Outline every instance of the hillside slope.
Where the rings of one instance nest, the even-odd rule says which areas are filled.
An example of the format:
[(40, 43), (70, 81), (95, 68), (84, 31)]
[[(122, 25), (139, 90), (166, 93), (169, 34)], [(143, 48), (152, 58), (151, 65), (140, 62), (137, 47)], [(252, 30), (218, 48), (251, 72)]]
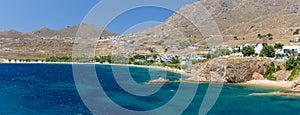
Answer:
[[(207, 46), (205, 39), (196, 27), (188, 20), (180, 14), (191, 15), (195, 17), (201, 17), (201, 13), (195, 11), (194, 9), (201, 6), (201, 4), (205, 7), (214, 19), (218, 26), (224, 38), (224, 44), (232, 46), (243, 45), (247, 43), (259, 43), (266, 42), (270, 44), (280, 43), (289, 44), (289, 41), (297, 37), (300, 37), (300, 35), (293, 35), (296, 29), (300, 28), (300, 11), (300, 0), (201, 0), (201, 1), (190, 4), (183, 7), (161, 25), (136, 33), (135, 41), (144, 41), (142, 42), (137, 42), (134, 46), (141, 46), (145, 49), (155, 48), (161, 53), (163, 53), (165, 47), (171, 45), (177, 45), (185, 44), (189, 45), (198, 44), (199, 49), (195, 51), (200, 54)], [(256, 38), (258, 34), (265, 35), (271, 33), (273, 40), (265, 40)], [(173, 52), (179, 49), (174, 48)], [(150, 42), (154, 44), (146, 44)], [(187, 51), (189, 52), (195, 52), (194, 51)], [(128, 39), (133, 39), (129, 37)]]
[[(186, 5), (181, 8), (164, 23), (155, 27), (143, 31), (128, 35), (124, 35), (122, 39), (115, 43), (108, 41), (99, 41), (97, 48), (96, 55), (107, 55), (113, 51), (120, 50), (120, 53), (129, 52), (133, 54), (149, 54), (151, 50), (155, 50), (161, 54), (175, 53), (180, 54), (188, 54), (195, 53), (201, 55), (204, 53), (204, 49), (208, 48), (208, 45), (205, 40), (206, 40), (196, 27), (188, 20), (179, 14), (185, 14), (197, 18), (203, 16), (202, 14), (194, 10), (195, 8), (204, 6), (212, 16), (224, 38), (224, 45), (228, 45), (232, 46), (243, 45), (247, 43), (259, 43), (266, 42), (270, 44), (280, 43), (289, 44), (289, 41), (297, 37), (300, 37), (300, 34), (293, 35), (296, 29), (300, 29), (300, 8), (300, 0), (201, 0), (201, 1)], [(73, 42), (61, 40), (65, 37), (74, 37), (78, 29), (79, 25), (75, 25), (59, 30), (52, 30), (48, 28), (42, 28), (36, 31), (29, 33), (23, 33), (15, 31), (0, 31), (1, 44), (1, 48), (7, 47), (13, 49), (9, 52), (5, 52), (1, 51), (0, 53), (6, 55), (14, 55), (13, 57), (20, 53), (28, 52), (28, 49), (33, 48), (39, 51), (49, 53), (49, 55), (31, 53), (30, 56), (45, 57), (55, 55), (71, 55), (72, 43)], [(86, 25), (90, 27), (85, 32), (97, 34), (104, 28), (97, 28), (91, 25)], [(257, 36), (259, 34), (263, 35), (271, 33), (273, 39), (268, 40), (258, 39)], [(104, 31), (104, 36), (118, 35), (108, 31)], [(21, 38), (20, 42), (14, 39)], [(23, 57), (28, 56), (25, 53)], [(14, 38), (12, 39), (5, 39), (7, 38)]]

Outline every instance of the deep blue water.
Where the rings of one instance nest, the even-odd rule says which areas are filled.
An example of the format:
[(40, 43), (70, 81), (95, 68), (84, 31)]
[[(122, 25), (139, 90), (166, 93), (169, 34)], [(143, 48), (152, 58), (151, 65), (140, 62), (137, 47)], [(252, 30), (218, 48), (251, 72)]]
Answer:
[[(92, 114), (81, 99), (75, 84), (72, 71), (72, 65), (62, 64), (0, 64), (0, 114), (52, 114)], [(209, 114), (279, 114), (300, 114), (300, 98), (291, 96), (254, 96), (248, 95), (254, 93), (266, 93), (279, 90), (272, 88), (263, 88), (259, 87), (233, 84), (225, 84), (217, 101), (208, 113)], [(127, 92), (120, 87), (114, 78), (112, 73), (111, 66), (101, 65), (97, 65), (96, 67), (98, 79), (108, 97), (115, 103), (126, 109), (137, 111), (145, 111), (154, 109), (160, 107), (169, 102), (170, 102), (178, 90), (180, 83), (172, 83), (163, 85), (159, 91), (149, 96), (141, 96), (133, 95)], [(198, 87), (196, 95), (192, 96), (193, 100), (182, 114), (198, 114), (199, 109), (208, 86), (208, 84), (194, 84), (184, 83), (183, 92), (186, 92), (174, 104), (169, 106), (172, 111), (166, 110), (164, 114), (171, 112), (175, 113), (179, 111), (186, 102), (185, 99), (191, 91), (191, 87)], [(150, 71), (154, 73), (150, 74), (156, 78), (166, 73), (164, 71), (144, 68), (130, 67), (132, 78), (141, 85), (145, 82), (151, 79), (148, 73)], [(101, 103), (103, 108), (111, 109), (107, 103), (110, 103), (108, 98), (94, 96), (95, 103)], [(167, 72), (167, 78), (173, 80), (177, 79), (181, 76), (175, 73)], [(97, 88), (90, 88), (87, 92), (88, 95), (97, 94)], [(127, 80), (121, 78), (120, 82), (131, 85)], [(147, 87), (151, 87), (156, 85), (144, 85)], [(109, 114), (109, 111), (105, 111), (104, 114)], [(81, 65), (84, 66), (92, 66), (90, 65)], [(137, 88), (136, 90), (142, 90)]]

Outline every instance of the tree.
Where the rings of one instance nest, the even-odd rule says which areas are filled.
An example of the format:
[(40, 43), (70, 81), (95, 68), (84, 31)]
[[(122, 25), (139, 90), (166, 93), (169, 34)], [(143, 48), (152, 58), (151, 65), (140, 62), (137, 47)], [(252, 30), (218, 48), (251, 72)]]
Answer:
[(277, 49), (282, 49), (284, 45), (285, 44), (277, 43), (279, 44), (275, 43), (274, 48)]
[(206, 55), (206, 58), (209, 59), (222, 56), (230, 55), (231, 53), (231, 51), (230, 50), (225, 48), (220, 48), (222, 49), (218, 49), (213, 52), (210, 53)]
[(230, 55), (230, 53), (231, 53), (229, 49), (221, 48), (223, 49), (218, 49), (212, 54), (215, 55), (216, 55), (216, 57), (228, 55)]
[(298, 52), (295, 51), (289, 50), (286, 52), (292, 56), (293, 56)]
[(271, 66), (267, 66), (266, 70), (263, 76), (265, 76), (263, 77), (269, 80), (276, 80), (276, 77), (273, 76), (273, 73), (276, 72), (274, 63), (272, 61)]
[(212, 57), (210, 53), (209, 53), (206, 55), (205, 56), (207, 59), (211, 59)]
[(234, 36), (234, 40), (239, 40), (238, 37), (239, 36)]
[(177, 55), (176, 57), (172, 58), (171, 61), (172, 64), (176, 64), (180, 63), (180, 61)]
[(165, 48), (164, 52), (167, 52), (168, 50), (168, 48)]
[(273, 40), (273, 37), (270, 37), (267, 39), (272, 40)]
[(296, 31), (292, 34), (295, 35), (299, 34), (300, 29), (296, 29)]
[(258, 33), (257, 38), (261, 39), (263, 37), (260, 33), (259, 35)]
[(295, 57), (292, 57), (286, 61), (286, 70), (290, 70), (294, 69), (297, 65), (297, 61)]
[(244, 47), (242, 50), (242, 54), (245, 56), (250, 56), (255, 54), (255, 51), (253, 46), (246, 46), (248, 47)]
[(298, 54), (297, 59), (298, 64), (300, 65), (300, 54)]
[(270, 45), (269, 47), (267, 44), (265, 44), (261, 52), (261, 55), (268, 57), (275, 57), (275, 51), (274, 47)]
[(272, 37), (273, 35), (269, 33), (267, 35), (268, 37)]

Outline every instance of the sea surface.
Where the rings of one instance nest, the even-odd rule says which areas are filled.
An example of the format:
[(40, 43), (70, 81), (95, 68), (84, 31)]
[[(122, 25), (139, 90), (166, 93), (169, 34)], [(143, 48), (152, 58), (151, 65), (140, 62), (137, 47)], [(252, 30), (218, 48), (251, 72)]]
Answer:
[[(82, 96), (76, 88), (84, 87), (82, 83), (79, 87), (75, 83), (72, 70), (72, 65), (64, 64), (0, 64), (0, 115), (12, 114), (23, 115), (30, 114), (45, 115), (55, 115), (59, 114), (74, 115), (85, 115), (94, 114), (90, 111), (98, 111), (94, 109), (89, 109), (87, 105), (81, 98)], [(98, 81), (105, 93), (107, 97), (101, 96), (97, 96), (96, 94), (100, 92), (98, 88), (83, 88), (88, 91), (83, 95), (94, 95), (90, 97), (97, 103), (102, 104), (99, 110), (103, 110), (103, 114), (115, 114), (119, 111), (108, 104), (112, 102), (121, 108), (141, 112), (153, 110), (164, 106), (171, 101), (173, 104), (167, 105), (168, 109), (162, 109), (159, 114), (179, 114), (194, 115), (198, 114), (199, 110), (207, 91), (209, 84), (178, 83), (171, 83), (163, 85), (151, 95), (152, 88), (160, 85), (145, 85), (142, 83), (149, 81), (151, 77), (156, 78), (165, 75), (171, 80), (175, 80), (181, 77), (180, 74), (154, 69), (134, 67), (129, 67), (130, 74), (134, 80), (140, 85), (145, 86), (144, 91), (150, 94), (145, 96), (130, 93), (123, 89), (118, 83), (125, 83), (129, 86), (133, 84), (126, 79), (120, 78), (116, 81), (112, 70), (112, 66), (106, 65), (95, 65)], [(255, 93), (266, 93), (280, 90), (273, 88), (264, 88), (260, 87), (235, 84), (224, 84), (217, 100), (207, 114), (213, 114), (246, 115), (267, 114), (300, 115), (300, 98), (293, 96), (255, 96), (249, 95)], [(142, 92), (144, 90), (137, 87), (136, 92)], [(118, 77), (122, 76), (122, 71), (118, 71)], [(191, 95), (193, 90), (196, 86), (195, 95)], [(188, 102), (185, 98), (191, 98), (192, 102)], [(173, 96), (180, 96), (173, 101)], [(116, 110), (110, 113), (109, 109)], [(108, 108), (107, 112), (102, 108)], [(81, 65), (84, 66), (95, 66), (93, 65)]]

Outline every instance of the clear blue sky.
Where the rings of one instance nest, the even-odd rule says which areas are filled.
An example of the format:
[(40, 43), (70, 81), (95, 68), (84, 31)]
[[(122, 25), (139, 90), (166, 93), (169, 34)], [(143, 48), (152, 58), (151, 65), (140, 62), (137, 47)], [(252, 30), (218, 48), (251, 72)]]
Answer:
[[(87, 13), (101, 0), (0, 0), (0, 30), (5, 30), (12, 29), (17, 30), (23, 32), (30, 32), (38, 29), (43, 27), (47, 27), (51, 29), (59, 29), (64, 28), (68, 26), (79, 24), (84, 18)], [(165, 20), (174, 13), (170, 11), (158, 8), (147, 7), (145, 8), (140, 8), (135, 10), (129, 11), (121, 15), (108, 26), (107, 29), (114, 32), (121, 33), (125, 31), (132, 26), (141, 22), (150, 21), (156, 21), (161, 22), (165, 21)], [(185, 0), (185, 3), (192, 3), (198, 0)], [(121, 4), (115, 4), (115, 8), (116, 7)], [(106, 11), (109, 13), (109, 10)]]

